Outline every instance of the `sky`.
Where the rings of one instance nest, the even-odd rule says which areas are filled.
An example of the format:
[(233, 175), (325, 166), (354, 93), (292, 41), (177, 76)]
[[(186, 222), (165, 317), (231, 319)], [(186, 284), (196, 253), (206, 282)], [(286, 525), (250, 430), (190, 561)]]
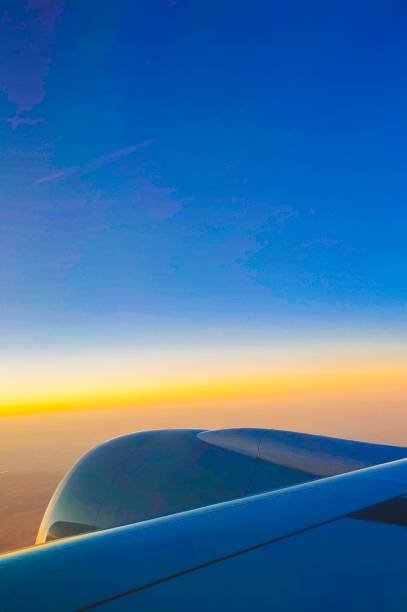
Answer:
[(65, 407), (215, 400), (316, 395), (338, 399), (347, 391), (360, 401), (386, 397), (400, 405), (407, 397), (407, 267), (405, 162), (407, 137), (407, 8), (403, 1), (356, 0), (340, 2), (154, 0), (100, 2), (96, 0), (2, 0), (0, 12), (0, 413)]

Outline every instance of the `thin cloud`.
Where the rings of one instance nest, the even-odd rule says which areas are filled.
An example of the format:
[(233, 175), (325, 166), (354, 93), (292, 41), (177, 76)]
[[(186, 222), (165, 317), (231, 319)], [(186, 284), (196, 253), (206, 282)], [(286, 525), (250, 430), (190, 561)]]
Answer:
[(299, 244), (296, 248), (296, 250), (310, 250), (314, 248), (320, 247), (331, 248), (341, 246), (341, 242), (335, 239), (332, 239), (324, 236), (319, 238), (307, 240)]
[(282, 226), (290, 219), (298, 217), (299, 214), (297, 209), (287, 205), (276, 206), (272, 207), (271, 212), (271, 217), (275, 222), (278, 226)]
[(137, 182), (133, 198), (133, 203), (140, 211), (144, 211), (149, 218), (159, 220), (167, 219), (172, 217), (182, 209), (182, 202), (177, 198), (177, 194), (175, 189), (171, 187), (164, 187), (156, 185), (150, 178)]
[(130, 155), (139, 149), (147, 147), (152, 145), (156, 141), (153, 139), (149, 139), (140, 143), (127, 147), (116, 150), (108, 154), (94, 159), (87, 163), (83, 168), (81, 172), (82, 174), (86, 174), (94, 171), (102, 167), (114, 162), (123, 157)]
[(9, 0), (0, 8), (0, 54), (1, 58), (0, 77), (0, 90), (6, 93), (9, 101), (16, 105), (16, 118), (19, 119), (20, 113), (31, 109), (42, 101), (45, 95), (45, 83), (51, 61), (51, 50), (56, 20), (62, 12), (64, 7), (64, 0), (29, 0), (25, 6), (23, 18), (14, 18), (13, 1)]
[(35, 181), (36, 186), (41, 184), (56, 182), (63, 179), (72, 174), (80, 171), (80, 167), (72, 167), (70, 168), (66, 168), (47, 175), (40, 178)]
[(14, 131), (18, 126), (23, 125), (36, 125), (42, 122), (44, 118), (40, 117), (34, 118), (22, 117), (18, 115), (13, 116), (15, 117), (4, 117), (0, 118), (0, 122), (7, 123), (11, 126)]
[(73, 174), (86, 175), (117, 161), (122, 158), (130, 155), (138, 150), (152, 145), (155, 141), (153, 138), (134, 145), (116, 150), (108, 154), (93, 159), (87, 162), (82, 166), (74, 166), (61, 169), (40, 178), (35, 181), (36, 186), (46, 183), (53, 183), (64, 179)]

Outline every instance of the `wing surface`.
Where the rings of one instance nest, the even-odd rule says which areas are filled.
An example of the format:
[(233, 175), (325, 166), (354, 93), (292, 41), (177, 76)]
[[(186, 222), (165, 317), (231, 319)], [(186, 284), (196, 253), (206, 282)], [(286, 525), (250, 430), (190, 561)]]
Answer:
[(279, 490), (88, 535), (68, 539), (4, 556), (0, 560), (0, 611), (5, 612), (19, 610), (82, 610), (93, 609), (150, 611), (169, 610), (246, 610), (254, 605), (267, 610), (378, 610), (405, 611), (407, 607), (407, 519), (407, 458), (392, 462)]

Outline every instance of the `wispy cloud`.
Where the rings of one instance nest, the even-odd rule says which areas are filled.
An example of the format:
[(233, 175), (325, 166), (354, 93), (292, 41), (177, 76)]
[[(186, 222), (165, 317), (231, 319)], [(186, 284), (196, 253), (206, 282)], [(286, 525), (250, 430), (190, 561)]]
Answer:
[(81, 170), (81, 174), (86, 174), (94, 171), (100, 168), (109, 164), (113, 163), (123, 157), (129, 156), (133, 153), (138, 150), (152, 145), (156, 141), (153, 139), (148, 139), (146, 140), (134, 145), (116, 150), (110, 153), (100, 157), (93, 159), (86, 163)]
[(36, 180), (35, 183), (37, 185), (56, 182), (62, 180), (70, 175), (80, 171), (80, 167), (71, 167), (65, 168), (54, 172), (44, 176)]
[[(0, 54), (1, 58), (0, 77), (0, 90), (6, 93), (8, 99), (16, 105), (16, 118), (24, 111), (29, 111), (45, 97), (45, 81), (51, 60), (50, 51), (56, 20), (63, 10), (65, 0), (29, 0), (25, 3), (13, 0), (3, 3), (0, 15)], [(23, 121), (28, 125), (34, 125), (27, 121)], [(10, 122), (13, 128), (17, 123)], [(23, 17), (21, 17), (21, 8), (23, 8)]]
[(21, 125), (37, 125), (43, 121), (43, 117), (23, 117), (19, 115), (16, 115), (12, 117), (4, 117), (0, 118), (0, 122), (5, 123), (9, 123), (13, 130), (14, 130)]
[(181, 210), (182, 206), (181, 202), (176, 196), (176, 189), (169, 187), (164, 187), (156, 185), (151, 179), (145, 179), (137, 183), (133, 198), (133, 202), (140, 210), (145, 212), (151, 219), (163, 220), (171, 217)]
[(296, 209), (290, 206), (286, 205), (280, 205), (271, 207), (270, 215), (277, 225), (281, 227), (290, 219), (297, 217), (299, 213)]
[(113, 163), (124, 157), (129, 156), (139, 149), (147, 147), (153, 144), (156, 141), (153, 139), (149, 139), (139, 143), (123, 148), (114, 151), (110, 153), (90, 160), (82, 166), (72, 166), (58, 169), (51, 173), (39, 178), (35, 182), (36, 186), (46, 183), (54, 183), (63, 180), (73, 174), (86, 175), (98, 170), (103, 167)]
[(341, 245), (341, 242), (335, 239), (333, 239), (323, 236), (315, 239), (310, 239), (303, 242), (299, 244), (296, 248), (296, 250), (310, 250), (314, 248), (320, 247), (329, 248), (337, 247)]

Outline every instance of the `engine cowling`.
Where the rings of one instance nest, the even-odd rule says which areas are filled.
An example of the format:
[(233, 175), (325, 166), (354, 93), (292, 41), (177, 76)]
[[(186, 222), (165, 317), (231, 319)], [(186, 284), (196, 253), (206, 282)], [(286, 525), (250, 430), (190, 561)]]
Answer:
[(277, 489), (405, 456), (405, 449), (347, 441), (295, 433), (260, 429), (231, 429), (218, 431), (196, 430), (160, 430), (135, 433), (114, 439), (100, 445), (86, 454), (63, 479), (52, 498), (42, 521), (37, 538), (38, 543), (142, 521), (257, 493)]

